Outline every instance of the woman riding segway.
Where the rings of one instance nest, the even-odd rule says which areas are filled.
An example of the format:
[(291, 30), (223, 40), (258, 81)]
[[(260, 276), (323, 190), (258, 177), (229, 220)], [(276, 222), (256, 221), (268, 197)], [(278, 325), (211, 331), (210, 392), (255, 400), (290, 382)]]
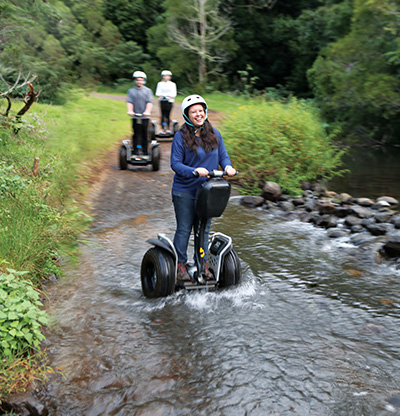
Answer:
[[(172, 189), (172, 196), (177, 226), (173, 242), (178, 256), (177, 280), (182, 281), (190, 280), (187, 268), (187, 249), (192, 228), (196, 228), (199, 219), (196, 214), (196, 194), (199, 187), (206, 181), (210, 171), (218, 169), (219, 164), (228, 176), (234, 176), (237, 172), (232, 166), (221, 135), (219, 131), (213, 128), (207, 117), (207, 103), (200, 95), (190, 95), (183, 100), (181, 108), (185, 122), (175, 135), (171, 149), (171, 167), (175, 173)], [(208, 235), (212, 219), (208, 219), (204, 240), (204, 246), (207, 251)], [(205, 260), (207, 259), (207, 252), (204, 252)], [(208, 272), (206, 261), (206, 274)]]

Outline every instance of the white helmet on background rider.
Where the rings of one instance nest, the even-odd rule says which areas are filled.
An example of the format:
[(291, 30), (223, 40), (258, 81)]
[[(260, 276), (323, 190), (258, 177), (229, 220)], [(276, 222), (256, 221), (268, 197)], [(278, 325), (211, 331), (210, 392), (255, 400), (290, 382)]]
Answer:
[(146, 82), (147, 78), (147, 77), (145, 73), (141, 71), (136, 71), (133, 73), (133, 77), (134, 79), (139, 78), (143, 78)]
[(168, 70), (163, 70), (161, 73), (161, 75), (162, 77), (166, 75), (168, 75), (172, 77), (172, 72)]

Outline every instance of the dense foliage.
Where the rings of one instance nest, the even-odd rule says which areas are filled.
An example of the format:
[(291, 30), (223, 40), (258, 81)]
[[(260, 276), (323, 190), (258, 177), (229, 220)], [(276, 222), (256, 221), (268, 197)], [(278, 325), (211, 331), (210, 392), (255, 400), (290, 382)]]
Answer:
[(235, 166), (240, 171), (240, 179), (244, 192), (259, 195), (262, 188), (267, 180), (278, 182), (287, 193), (299, 192), (301, 182), (314, 181), (324, 178), (328, 179), (340, 173), (341, 158), (344, 151), (336, 149), (324, 128), (317, 111), (309, 105), (292, 99), (287, 105), (276, 101), (270, 102), (262, 102), (244, 106), (224, 122), (222, 129), (226, 146)]
[(4, 81), (12, 84), (18, 72), (38, 74), (41, 88), (41, 98), (63, 103), (68, 98), (70, 85), (77, 85), (92, 88), (100, 83), (116, 86), (129, 83), (132, 72), (138, 68), (148, 73), (148, 84), (154, 91), (161, 69), (171, 69), (181, 92), (221, 90), (243, 92), (243, 71), (248, 71), (253, 82), (251, 92), (256, 93), (274, 90), (281, 96), (294, 95), (301, 98), (316, 98), (330, 122), (342, 124), (344, 133), (358, 140), (374, 139), (380, 142), (397, 139), (400, 56), (400, 8), (397, 0), (303, 0), (299, 1), (265, 0), (165, 0), (161, 2), (153, 0), (92, 0), (84, 2), (77, 0), (5, 0), (0, 5), (0, 75), (0, 91), (4, 91)]

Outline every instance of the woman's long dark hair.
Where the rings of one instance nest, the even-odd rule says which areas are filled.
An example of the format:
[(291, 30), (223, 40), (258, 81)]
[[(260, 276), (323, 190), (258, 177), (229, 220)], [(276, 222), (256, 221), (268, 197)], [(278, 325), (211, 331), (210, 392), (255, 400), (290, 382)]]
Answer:
[(181, 126), (180, 131), (182, 135), (183, 139), (183, 143), (186, 148), (192, 151), (197, 155), (197, 149), (199, 145), (208, 153), (213, 150), (217, 148), (219, 143), (217, 137), (211, 124), (208, 120), (205, 120), (203, 127), (200, 131), (200, 140), (196, 140), (195, 133), (195, 128), (185, 123)]

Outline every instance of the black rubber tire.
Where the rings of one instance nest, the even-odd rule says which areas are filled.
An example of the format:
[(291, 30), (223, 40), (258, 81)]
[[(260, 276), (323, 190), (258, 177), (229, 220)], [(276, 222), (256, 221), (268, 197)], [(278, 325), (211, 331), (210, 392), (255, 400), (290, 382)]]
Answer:
[(149, 123), (148, 132), (148, 136), (150, 139), (151, 140), (155, 140), (156, 129), (154, 124), (151, 122)]
[(241, 279), (241, 267), (239, 258), (236, 252), (232, 248), (225, 256), (222, 265), (219, 281), (219, 287), (223, 288), (233, 286), (239, 284)]
[(127, 151), (125, 147), (123, 146), (120, 147), (119, 156), (119, 162), (120, 170), (126, 170), (128, 166), (127, 157)]
[(141, 266), (141, 280), (143, 293), (148, 298), (154, 298), (165, 297), (173, 293), (175, 288), (175, 265), (172, 256), (167, 252), (157, 247), (153, 247), (146, 252), (143, 258)]
[(160, 163), (161, 155), (160, 148), (157, 146), (152, 149), (152, 165), (153, 171), (158, 171), (160, 168)]
[(172, 131), (174, 136), (176, 133), (179, 129), (179, 123), (177, 122), (176, 121), (173, 125), (173, 129)]

